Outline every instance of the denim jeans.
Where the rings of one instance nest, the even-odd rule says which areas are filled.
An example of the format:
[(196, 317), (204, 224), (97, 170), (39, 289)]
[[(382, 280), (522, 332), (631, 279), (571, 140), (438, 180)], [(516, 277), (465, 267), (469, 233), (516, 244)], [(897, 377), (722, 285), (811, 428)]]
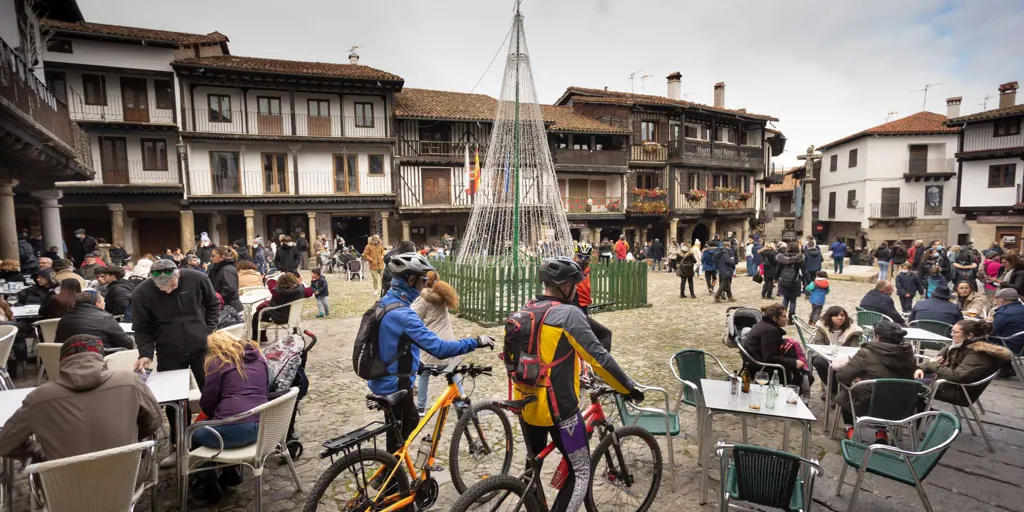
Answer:
[(755, 268), (753, 264), (753, 256), (747, 256), (745, 260), (746, 264), (746, 271), (748, 276), (754, 276)]
[[(429, 382), (431, 376), (429, 372), (419, 374), (418, 379), (418, 388), (417, 405), (419, 409), (426, 410), (428, 394)], [(460, 392), (463, 393), (462, 380), (461, 376), (456, 377), (456, 383)]]
[(888, 279), (889, 261), (882, 262), (878, 262), (879, 272), (879, 281)]
[(329, 316), (328, 297), (322, 296), (317, 296), (316, 298), (318, 310), (318, 313), (323, 314), (321, 315)]
[(796, 304), (797, 296), (790, 297), (783, 295), (782, 298), (782, 306), (788, 309), (789, 316), (795, 315), (796, 311)]
[[(224, 448), (229, 449), (237, 448), (253, 444), (257, 441), (258, 426), (258, 422), (246, 422), (210, 427), (220, 435), (224, 443)], [(192, 448), (199, 446), (214, 448), (219, 448), (219, 443), (217, 437), (208, 429), (203, 428), (196, 431), (192, 434)]]
[(844, 258), (840, 257), (833, 257), (835, 272), (839, 274), (843, 273)]

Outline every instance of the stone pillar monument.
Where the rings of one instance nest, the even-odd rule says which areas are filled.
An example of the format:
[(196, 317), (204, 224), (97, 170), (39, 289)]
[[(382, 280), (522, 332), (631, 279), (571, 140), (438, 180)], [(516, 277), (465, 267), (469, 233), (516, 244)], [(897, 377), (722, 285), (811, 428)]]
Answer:
[(309, 241), (309, 249), (310, 257), (315, 259), (316, 257), (314, 250), (314, 245), (317, 235), (317, 231), (316, 220), (317, 216), (316, 212), (307, 212), (308, 224), (307, 240)]
[(803, 202), (801, 224), (804, 237), (813, 235), (813, 184), (815, 180), (814, 173), (814, 168), (815, 162), (820, 161), (822, 157), (822, 153), (815, 153), (815, 147), (812, 145), (807, 148), (807, 153), (803, 155), (799, 155), (797, 158), (804, 161), (804, 177), (800, 180), (803, 193)]

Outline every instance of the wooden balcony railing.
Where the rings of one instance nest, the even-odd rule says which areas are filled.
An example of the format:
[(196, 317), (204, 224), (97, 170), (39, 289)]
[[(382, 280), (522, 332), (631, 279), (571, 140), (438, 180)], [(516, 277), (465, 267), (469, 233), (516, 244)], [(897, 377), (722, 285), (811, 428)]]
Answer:
[(71, 119), (76, 121), (93, 122), (123, 122), (169, 124), (174, 123), (173, 108), (163, 109), (157, 109), (155, 99), (148, 99), (148, 105), (142, 108), (125, 108), (123, 98), (117, 94), (105, 98), (105, 105), (93, 105), (87, 104), (82, 96), (72, 90), (68, 98)]
[(930, 158), (926, 159), (909, 159), (905, 161), (904, 169), (906, 174), (917, 175), (931, 173), (948, 173), (955, 172), (955, 166), (956, 160), (953, 158)]
[(334, 174), (330, 169), (294, 172), (290, 171), (280, 174), (272, 174), (262, 171), (193, 169), (188, 172), (189, 184), (189, 194), (196, 196), (219, 196), (223, 195), (252, 196), (284, 195), (289, 196), (304, 195), (327, 195), (376, 196), (393, 195), (390, 172), (373, 176), (361, 175), (356, 177), (340, 174)]
[(631, 149), (630, 160), (641, 162), (663, 162), (667, 160), (668, 152), (667, 147), (663, 145), (655, 143), (645, 143), (643, 144), (632, 144)]
[(671, 157), (678, 158), (709, 158), (736, 161), (759, 162), (764, 161), (764, 151), (762, 147), (742, 146), (725, 143), (713, 144), (709, 141), (692, 139), (670, 141), (668, 150)]
[(706, 200), (708, 209), (721, 210), (740, 210), (753, 209), (754, 199), (753, 193), (747, 192), (741, 192), (733, 190), (712, 190), (707, 192)]
[(598, 166), (627, 166), (625, 150), (582, 150), (563, 148), (557, 148), (553, 150), (553, 157), (555, 165), (575, 165)]
[(913, 219), (917, 217), (917, 202), (907, 203), (886, 203), (874, 203), (870, 205), (869, 219)]
[(472, 158), (475, 151), (479, 149), (481, 160), (486, 156), (487, 148), (486, 144), (460, 142), (444, 141), (406, 140), (399, 140), (399, 155), (405, 157), (453, 158), (458, 159), (464, 158), (467, 145), (469, 146), (470, 157)]
[(110, 185), (133, 185), (137, 184), (156, 185), (175, 185), (180, 183), (177, 165), (172, 156), (165, 161), (153, 162), (147, 162), (139, 160), (133, 160), (103, 167), (102, 163), (96, 163), (94, 167), (97, 171), (97, 176), (95, 181)]
[(627, 212), (647, 214), (659, 214), (668, 212), (668, 194), (666, 189), (631, 189), (628, 197)]
[(17, 109), (35, 122), (43, 129), (72, 149), (80, 166), (90, 168), (92, 163), (91, 148), (88, 135), (71, 120), (67, 106), (50, 92), (44, 83), (35, 76), (33, 68), (26, 63), (16, 51), (7, 45), (5, 41), (0, 40), (0, 95)]
[(622, 212), (622, 202), (621, 197), (615, 197), (608, 196), (604, 197), (562, 197), (563, 204), (567, 213), (591, 214), (619, 213)]
[(295, 114), (293, 123), (293, 116), (287, 113), (271, 115), (255, 112), (231, 111), (221, 112), (204, 109), (186, 110), (184, 131), (275, 136), (295, 136), (333, 138), (388, 138), (387, 119), (379, 116), (371, 119), (348, 115), (312, 116), (305, 114)]

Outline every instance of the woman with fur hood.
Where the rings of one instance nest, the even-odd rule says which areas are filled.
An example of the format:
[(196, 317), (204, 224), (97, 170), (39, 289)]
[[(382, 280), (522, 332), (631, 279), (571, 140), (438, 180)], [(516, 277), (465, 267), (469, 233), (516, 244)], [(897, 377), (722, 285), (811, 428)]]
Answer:
[[(427, 276), (427, 283), (417, 299), (410, 306), (422, 320), (426, 327), (436, 334), (441, 340), (456, 340), (448, 310), (457, 308), (459, 300), (457, 292), (449, 283), (441, 280), (435, 271), (428, 271)], [(426, 372), (420, 374), (418, 378), (418, 407), (421, 415), (426, 408), (430, 373)], [(421, 350), (421, 362), (429, 364), (439, 364), (445, 362)]]
[(695, 274), (695, 268), (698, 260), (693, 251), (684, 244), (678, 250), (674, 259), (676, 269), (676, 273), (680, 278), (680, 298), (686, 298), (686, 293), (685, 288), (688, 283), (690, 296), (695, 299), (694, 286), (693, 282)]
[[(933, 359), (920, 363), (914, 377), (929, 382), (934, 379), (944, 379), (952, 383), (966, 384), (979, 381), (998, 371), (1003, 364), (1010, 361), (1012, 354), (1008, 349), (985, 341), (990, 329), (990, 324), (972, 320), (961, 320), (953, 326), (951, 337), (953, 342), (945, 348)], [(969, 406), (960, 388), (952, 385), (943, 385), (935, 391), (934, 398), (954, 405)], [(988, 384), (977, 386), (966, 387), (971, 402), (976, 401)]]

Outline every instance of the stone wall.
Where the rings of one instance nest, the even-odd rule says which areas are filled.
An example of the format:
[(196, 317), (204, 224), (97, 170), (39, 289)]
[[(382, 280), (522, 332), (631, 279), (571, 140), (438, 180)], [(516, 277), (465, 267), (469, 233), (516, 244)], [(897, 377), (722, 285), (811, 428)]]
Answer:
[(967, 223), (971, 230), (971, 238), (975, 245), (975, 248), (988, 248), (992, 241), (996, 241), (996, 231), (997, 225), (995, 224), (980, 223), (976, 221), (968, 220)]
[(764, 237), (769, 241), (782, 239), (782, 233), (785, 227), (785, 221), (788, 219), (780, 218), (776, 218), (765, 224), (764, 231)]
[(872, 221), (875, 225), (867, 229), (867, 237), (869, 245), (873, 247), (886, 240), (924, 240), (926, 244), (933, 240), (941, 240), (948, 246), (956, 242), (947, 240), (949, 227), (947, 219), (916, 219), (908, 225), (903, 221)]

